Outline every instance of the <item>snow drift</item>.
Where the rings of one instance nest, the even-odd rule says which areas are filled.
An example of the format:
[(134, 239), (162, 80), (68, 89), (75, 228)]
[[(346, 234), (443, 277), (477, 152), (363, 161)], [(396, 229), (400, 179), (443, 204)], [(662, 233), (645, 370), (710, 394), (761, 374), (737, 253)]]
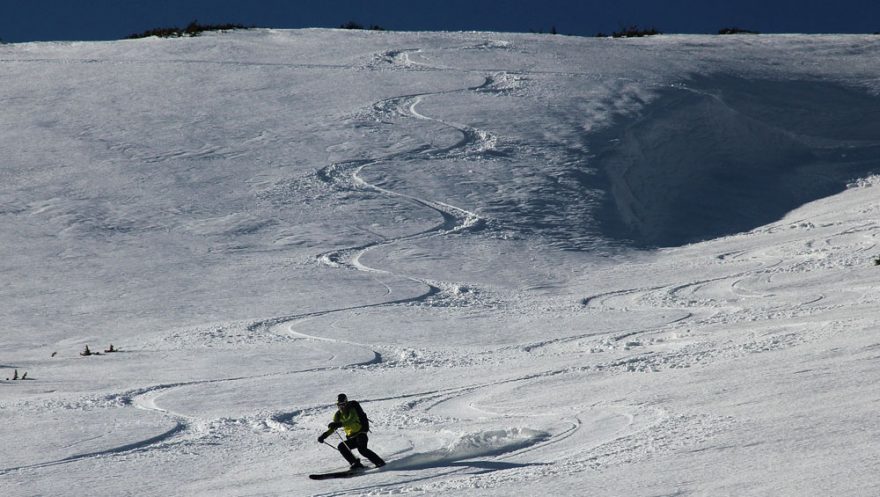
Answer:
[(672, 246), (747, 231), (780, 219), (784, 214), (811, 201), (843, 191), (852, 180), (880, 170), (876, 140), (880, 133), (880, 122), (870, 117), (880, 112), (880, 100), (863, 89), (845, 87), (837, 83), (805, 80), (758, 80), (719, 75), (699, 75), (676, 87), (663, 91), (632, 120), (602, 134), (603, 139), (611, 137), (615, 144), (602, 154), (600, 161), (609, 178), (613, 212), (617, 214), (605, 226), (640, 245)]

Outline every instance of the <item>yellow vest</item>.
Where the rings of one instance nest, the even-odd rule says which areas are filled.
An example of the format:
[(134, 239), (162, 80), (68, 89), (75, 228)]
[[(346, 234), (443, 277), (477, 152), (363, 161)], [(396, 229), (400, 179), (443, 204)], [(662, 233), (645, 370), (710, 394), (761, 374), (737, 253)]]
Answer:
[(360, 432), (362, 428), (359, 417), (356, 411), (353, 407), (349, 406), (347, 412), (337, 411), (334, 416), (334, 421), (337, 422), (342, 423), (345, 433), (349, 437)]

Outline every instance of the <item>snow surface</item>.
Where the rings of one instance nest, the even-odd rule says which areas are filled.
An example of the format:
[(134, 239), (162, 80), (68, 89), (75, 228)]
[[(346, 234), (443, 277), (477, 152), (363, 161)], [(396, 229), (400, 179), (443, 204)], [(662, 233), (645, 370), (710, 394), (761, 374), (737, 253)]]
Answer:
[[(880, 496), (880, 354), (878, 278), (880, 191), (880, 36), (668, 36), (623, 40), (497, 33), (383, 33), (328, 30), (254, 30), (184, 39), (0, 45), (0, 371), (0, 488), (2, 496), (242, 496), (337, 495)], [(340, 391), (361, 402), (372, 420), (371, 447), (390, 462), (385, 470), (346, 480), (311, 482), (306, 474), (345, 466), (339, 454), (315, 441), (331, 418)], [(100, 352), (112, 343), (120, 352), (82, 357), (84, 347)]]

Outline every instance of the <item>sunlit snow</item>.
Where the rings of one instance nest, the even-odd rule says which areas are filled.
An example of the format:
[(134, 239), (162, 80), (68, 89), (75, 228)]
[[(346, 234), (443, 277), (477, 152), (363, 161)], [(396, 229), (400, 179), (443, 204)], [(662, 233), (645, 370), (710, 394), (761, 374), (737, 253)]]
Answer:
[[(268, 496), (347, 495), (880, 496), (878, 403), (880, 399), (880, 246), (880, 36), (663, 36), (626, 40), (501, 33), (404, 33), (325, 30), (249, 30), (194, 38), (0, 45), (0, 447), (0, 496)], [(311, 481), (307, 474), (345, 467), (342, 456), (316, 439), (330, 421), (338, 392), (360, 401), (371, 419), (370, 445), (389, 465), (350, 480)]]

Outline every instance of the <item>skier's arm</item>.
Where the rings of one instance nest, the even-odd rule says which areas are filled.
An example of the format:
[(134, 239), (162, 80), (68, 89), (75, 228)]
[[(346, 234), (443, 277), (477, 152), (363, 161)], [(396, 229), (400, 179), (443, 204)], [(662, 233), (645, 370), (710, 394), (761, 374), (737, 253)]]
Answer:
[(329, 437), (332, 433), (336, 431), (335, 429), (328, 429), (328, 430), (321, 434), (318, 438), (318, 443), (324, 443), (324, 442), (328, 436)]
[(334, 421), (328, 425), (328, 430), (321, 434), (318, 438), (318, 443), (324, 443), (327, 437), (328, 437), (338, 429), (343, 426), (341, 422), (338, 421), (338, 412), (334, 417)]

